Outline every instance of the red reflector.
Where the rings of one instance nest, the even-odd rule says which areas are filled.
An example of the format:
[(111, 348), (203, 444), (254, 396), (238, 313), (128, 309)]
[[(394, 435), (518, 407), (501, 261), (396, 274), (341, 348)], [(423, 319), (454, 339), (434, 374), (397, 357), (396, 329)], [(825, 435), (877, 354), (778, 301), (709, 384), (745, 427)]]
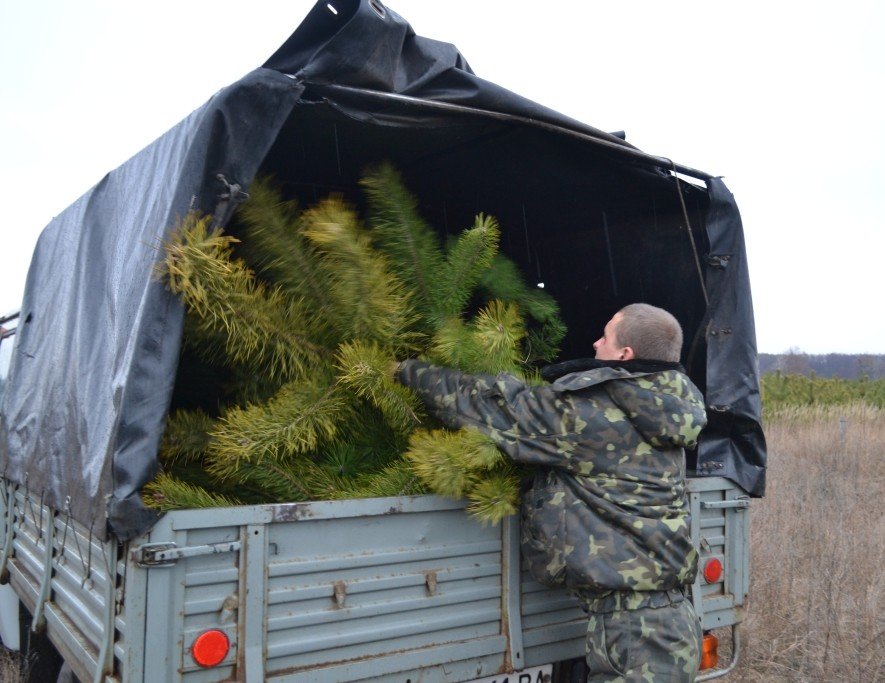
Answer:
[(723, 569), (722, 562), (716, 558), (710, 558), (705, 564), (703, 570), (703, 575), (707, 584), (715, 583), (721, 578)]
[(714, 668), (718, 663), (718, 639), (713, 634), (704, 634), (702, 642), (702, 649), (700, 665), (700, 670), (704, 670)]
[(197, 637), (192, 647), (192, 656), (196, 663), (204, 667), (213, 667), (220, 663), (226, 656), (230, 647), (228, 638), (225, 633), (219, 630), (209, 630)]

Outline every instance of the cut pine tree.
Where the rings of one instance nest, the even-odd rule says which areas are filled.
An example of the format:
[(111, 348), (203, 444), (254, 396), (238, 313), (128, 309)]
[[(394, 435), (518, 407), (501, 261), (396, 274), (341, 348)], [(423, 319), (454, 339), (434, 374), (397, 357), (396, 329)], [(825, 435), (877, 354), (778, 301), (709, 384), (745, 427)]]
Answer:
[(441, 429), (423, 411), (415, 394), (393, 381), (395, 361), (414, 356), (474, 373), (533, 376), (533, 363), (553, 360), (565, 331), (551, 296), (525, 285), (516, 266), (498, 252), (499, 228), (496, 219), (479, 214), (473, 225), (445, 244), (417, 212), (417, 202), (392, 166), (384, 164), (361, 180), (368, 204), (367, 225), (342, 198), (334, 195), (303, 211), (265, 178), (256, 179), (236, 218), (242, 241), (211, 227), (210, 217), (187, 216), (166, 244), (163, 274), (168, 286), (186, 305), (185, 344), (232, 385), (222, 395), (207, 397), (203, 409), (172, 412), (159, 456), (165, 472), (144, 489), (145, 501), (158, 509), (410, 494), (429, 491), (469, 501), (469, 512), (483, 522), (496, 523), (516, 510), (519, 473), (488, 438), (474, 431)]

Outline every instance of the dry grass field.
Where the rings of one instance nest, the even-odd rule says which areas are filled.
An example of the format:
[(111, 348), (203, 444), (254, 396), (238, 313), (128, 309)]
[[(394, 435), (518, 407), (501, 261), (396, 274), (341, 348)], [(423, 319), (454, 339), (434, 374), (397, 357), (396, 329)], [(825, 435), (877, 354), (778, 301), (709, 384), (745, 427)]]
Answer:
[(767, 497), (753, 502), (751, 522), (751, 584), (748, 616), (744, 630), (746, 648), (742, 662), (728, 680), (767, 682), (842, 682), (872, 683), (885, 681), (885, 501), (885, 409), (858, 404), (843, 406), (786, 407), (766, 415), (765, 428), (769, 453)]
[(15, 653), (10, 652), (4, 649), (0, 649), (0, 683), (18, 683), (26, 679), (22, 659)]

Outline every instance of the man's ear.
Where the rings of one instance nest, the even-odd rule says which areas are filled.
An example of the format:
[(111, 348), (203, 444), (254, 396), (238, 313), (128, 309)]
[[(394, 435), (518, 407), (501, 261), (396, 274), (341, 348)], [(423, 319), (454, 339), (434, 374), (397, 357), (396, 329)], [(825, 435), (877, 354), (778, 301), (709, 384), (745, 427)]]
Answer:
[(631, 360), (635, 359), (635, 355), (634, 351), (631, 347), (627, 346), (627, 347), (622, 348), (620, 358), (622, 360)]

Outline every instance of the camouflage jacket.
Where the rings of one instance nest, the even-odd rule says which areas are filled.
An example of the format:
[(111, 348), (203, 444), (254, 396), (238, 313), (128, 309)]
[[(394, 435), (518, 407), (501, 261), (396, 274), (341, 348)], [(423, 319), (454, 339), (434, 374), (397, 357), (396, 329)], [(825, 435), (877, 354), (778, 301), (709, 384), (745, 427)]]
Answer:
[(411, 360), (400, 364), (396, 379), (418, 392), (432, 414), (451, 428), (473, 427), (490, 436), (504, 453), (517, 462), (540, 466), (522, 502), (522, 552), (533, 577), (547, 585), (560, 585), (603, 597), (613, 591), (661, 591), (693, 582), (697, 568), (697, 552), (691, 544), (689, 511), (685, 493), (683, 448), (693, 446), (706, 420), (702, 394), (679, 370), (632, 370), (630, 364), (599, 363), (599, 367), (567, 374), (546, 385), (531, 386), (509, 374), (490, 376), (472, 375)]

